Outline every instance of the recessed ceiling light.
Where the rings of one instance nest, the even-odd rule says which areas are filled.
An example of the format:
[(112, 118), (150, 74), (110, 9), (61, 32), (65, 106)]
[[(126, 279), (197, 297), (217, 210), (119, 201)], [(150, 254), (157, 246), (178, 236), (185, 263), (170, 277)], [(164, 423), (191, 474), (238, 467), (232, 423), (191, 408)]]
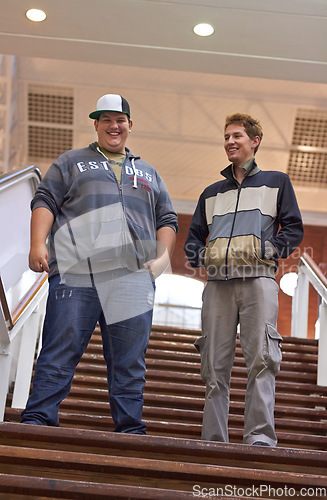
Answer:
[(36, 22), (40, 22), (46, 19), (46, 14), (44, 11), (37, 9), (29, 9), (26, 13), (26, 17), (30, 20)]
[(214, 29), (212, 25), (205, 23), (200, 23), (193, 28), (194, 33), (200, 36), (209, 36), (214, 33)]

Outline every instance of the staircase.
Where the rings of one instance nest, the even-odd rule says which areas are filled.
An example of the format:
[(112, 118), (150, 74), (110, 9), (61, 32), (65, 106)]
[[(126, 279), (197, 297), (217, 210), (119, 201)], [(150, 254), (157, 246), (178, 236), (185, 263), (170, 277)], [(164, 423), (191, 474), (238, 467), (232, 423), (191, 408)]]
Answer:
[(114, 433), (108, 400), (105, 364), (102, 355), (101, 333), (96, 329), (86, 352), (77, 368), (70, 394), (61, 405), (60, 416), (61, 428), (51, 428), (18, 424), (20, 410), (10, 408), (10, 397), (0, 435), (0, 500), (18, 500), (54, 498), (69, 499), (173, 499), (214, 497), (219, 498), (288, 498), (299, 495), (322, 499), (327, 494), (327, 387), (316, 386), (317, 368), (317, 340), (285, 337), (283, 344), (283, 361), (276, 382), (276, 428), (279, 444), (275, 449), (242, 445), (242, 441), (246, 370), (240, 348), (238, 343), (232, 377), (230, 415), (230, 444), (200, 441), (202, 414), (205, 389), (200, 377), (200, 357), (192, 344), (199, 335), (197, 331), (158, 326), (153, 328), (147, 355), (147, 378), (143, 416), (148, 428), (147, 436), (127, 435)]

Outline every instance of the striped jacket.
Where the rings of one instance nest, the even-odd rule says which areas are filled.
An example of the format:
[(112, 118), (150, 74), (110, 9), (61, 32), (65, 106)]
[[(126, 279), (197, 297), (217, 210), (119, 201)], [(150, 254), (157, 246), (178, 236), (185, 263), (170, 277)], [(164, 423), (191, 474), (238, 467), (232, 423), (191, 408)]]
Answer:
[(264, 276), (273, 277), (278, 266), (278, 259), (287, 257), (303, 240), (303, 224), (293, 188), (289, 178), (286, 174), (278, 171), (261, 171), (253, 159), (253, 164), (240, 186), (233, 177), (231, 164), (221, 172), (225, 179), (208, 186), (200, 196), (190, 227), (184, 250), (192, 267), (206, 266), (209, 280), (221, 280)]

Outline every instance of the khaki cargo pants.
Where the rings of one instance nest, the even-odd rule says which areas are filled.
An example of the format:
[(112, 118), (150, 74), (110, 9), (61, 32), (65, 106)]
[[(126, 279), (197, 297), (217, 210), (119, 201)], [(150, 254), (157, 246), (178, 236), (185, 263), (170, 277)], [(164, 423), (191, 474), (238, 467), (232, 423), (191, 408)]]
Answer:
[(282, 355), (280, 345), (282, 338), (276, 330), (278, 307), (278, 285), (273, 278), (258, 277), (260, 278), (237, 279), (226, 281), (208, 281), (203, 293), (202, 324), (202, 337), (194, 343), (201, 354), (201, 376), (206, 385), (206, 395), (203, 418), (202, 439), (207, 440), (225, 442), (229, 442), (228, 423), (231, 373), (234, 361), (237, 327), (240, 323), (240, 342), (247, 369), (247, 383), (245, 403), (243, 443), (250, 444), (256, 441), (264, 441), (272, 446), (276, 446), (277, 440), (274, 428), (275, 377), (279, 369)]

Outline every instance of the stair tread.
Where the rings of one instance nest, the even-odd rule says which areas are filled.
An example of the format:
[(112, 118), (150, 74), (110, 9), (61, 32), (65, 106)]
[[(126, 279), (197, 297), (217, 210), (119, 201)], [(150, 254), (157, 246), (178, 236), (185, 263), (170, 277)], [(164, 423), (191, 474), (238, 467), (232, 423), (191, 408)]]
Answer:
[(55, 481), (57, 497), (65, 498), (71, 488), (83, 500), (91, 491), (94, 498), (108, 498), (108, 484), (113, 498), (194, 498), (191, 487), (197, 482), (218, 485), (235, 483), (240, 485), (257, 484), (290, 485), (299, 493), (301, 485), (327, 487), (327, 387), (316, 386), (317, 362), (317, 340), (285, 338), (283, 342), (283, 360), (276, 381), (275, 423), (278, 440), (278, 448), (253, 447), (242, 444), (244, 403), (246, 388), (246, 368), (238, 340), (230, 394), (229, 444), (200, 441), (205, 390), (200, 374), (200, 357), (193, 346), (194, 340), (200, 336), (199, 331), (154, 326), (146, 358), (147, 367), (143, 417), (148, 429), (147, 436), (142, 436), (114, 433), (108, 398), (105, 362), (103, 358), (100, 331), (96, 330), (75, 374), (71, 391), (60, 407), (60, 429), (18, 424), (21, 410), (11, 408), (9, 395), (0, 441), (0, 490), (14, 492), (16, 479), (16, 491), (27, 491), (32, 495), (32, 481), (38, 481), (35, 498), (49, 498), (51, 493), (50, 482)]

